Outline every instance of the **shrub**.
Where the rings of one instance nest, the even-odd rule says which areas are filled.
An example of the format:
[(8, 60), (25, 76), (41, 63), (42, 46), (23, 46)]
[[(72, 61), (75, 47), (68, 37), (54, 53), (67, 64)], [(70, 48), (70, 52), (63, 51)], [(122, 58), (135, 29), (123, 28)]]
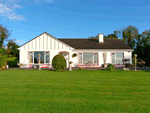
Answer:
[(66, 61), (63, 55), (59, 54), (55, 56), (54, 57), (52, 61), (52, 64), (54, 71), (61, 71), (65, 69), (66, 67)]
[(83, 70), (83, 67), (79, 67), (79, 70)]
[(116, 66), (109, 63), (107, 67), (106, 66), (106, 70), (113, 71), (114, 71), (115, 67)]
[(126, 63), (125, 66), (126, 67), (131, 67), (131, 64), (130, 63)]
[(103, 63), (102, 65), (103, 69), (105, 65)]
[(138, 62), (137, 65), (140, 67), (145, 67), (145, 61), (140, 61), (142, 62)]
[(19, 61), (14, 61), (16, 60), (12, 61), (7, 61), (7, 63), (9, 66), (10, 67), (18, 67), (17, 62)]
[(4, 69), (7, 64), (8, 63), (4, 60), (0, 62), (0, 67), (3, 68), (4, 66)]

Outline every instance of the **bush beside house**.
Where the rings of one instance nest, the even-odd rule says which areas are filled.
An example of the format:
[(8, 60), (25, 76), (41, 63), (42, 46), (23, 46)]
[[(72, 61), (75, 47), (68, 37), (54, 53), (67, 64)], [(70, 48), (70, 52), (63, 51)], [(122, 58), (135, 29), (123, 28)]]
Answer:
[(66, 69), (66, 61), (63, 55), (59, 54), (55, 56), (54, 57), (52, 60), (52, 64), (54, 71), (62, 71)]
[(115, 65), (109, 63), (107, 67), (106, 66), (106, 70), (113, 71), (114, 71), (115, 67)]

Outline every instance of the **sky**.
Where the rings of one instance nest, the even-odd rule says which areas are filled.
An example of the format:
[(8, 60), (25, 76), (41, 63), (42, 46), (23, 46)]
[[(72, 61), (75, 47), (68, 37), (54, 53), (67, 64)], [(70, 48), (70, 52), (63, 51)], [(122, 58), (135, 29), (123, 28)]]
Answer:
[(100, 33), (107, 35), (113, 33), (113, 31), (122, 29), (130, 25), (138, 27), (139, 33), (141, 33), (145, 30), (150, 29), (150, 14), (149, 16), (150, 8), (150, 0), (124, 0), (126, 1), (118, 0), (63, 0), (0, 0), (0, 23), (9, 30), (10, 30), (12, 34), (10, 40), (15, 38), (18, 45), (21, 45), (36, 37), (44, 32), (46, 32), (57, 38), (85, 38), (98, 35)]

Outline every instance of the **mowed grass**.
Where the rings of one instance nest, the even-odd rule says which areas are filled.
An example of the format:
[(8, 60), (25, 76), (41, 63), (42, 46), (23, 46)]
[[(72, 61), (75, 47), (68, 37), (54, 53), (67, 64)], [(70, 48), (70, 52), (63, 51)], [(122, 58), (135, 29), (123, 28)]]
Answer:
[(150, 72), (139, 71), (137, 72), (131, 71), (127, 72), (123, 71), (116, 71), (112, 72), (99, 70), (84, 70), (82, 71), (78, 70), (70, 72), (56, 72), (45, 70), (7, 70), (3, 71), (0, 71), (0, 112), (3, 113), (150, 113)]

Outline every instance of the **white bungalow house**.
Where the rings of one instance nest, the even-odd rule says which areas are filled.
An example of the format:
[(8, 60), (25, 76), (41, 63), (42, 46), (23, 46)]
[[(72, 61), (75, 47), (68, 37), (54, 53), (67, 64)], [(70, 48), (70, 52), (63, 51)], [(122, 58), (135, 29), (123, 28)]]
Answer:
[[(36, 37), (18, 48), (19, 52), (19, 63), (22, 64), (20, 63), (26, 64), (27, 69), (28, 68), (32, 68), (34, 65), (38, 64), (39, 59), (38, 54), (41, 54), (40, 61), (41, 59), (41, 68), (52, 68), (52, 60), (54, 56), (58, 54), (62, 54), (65, 58), (67, 62), (67, 68), (69, 65), (69, 61), (70, 61), (74, 62), (71, 64), (72, 68), (81, 66), (84, 68), (101, 68), (104, 63), (104, 59), (107, 59), (106, 60), (106, 64), (110, 63), (115, 65), (119, 67), (122, 67), (124, 63), (125, 63), (123, 59), (128, 59), (128, 63), (132, 63), (132, 53), (133, 49), (123, 42), (122, 40), (118, 39), (105, 39), (103, 38), (103, 34), (99, 33), (99, 38), (98, 40), (94, 39), (58, 39), (51, 35), (45, 32), (44, 33)], [(76, 57), (72, 57), (72, 53), (73, 54), (76, 53), (77, 55)]]

